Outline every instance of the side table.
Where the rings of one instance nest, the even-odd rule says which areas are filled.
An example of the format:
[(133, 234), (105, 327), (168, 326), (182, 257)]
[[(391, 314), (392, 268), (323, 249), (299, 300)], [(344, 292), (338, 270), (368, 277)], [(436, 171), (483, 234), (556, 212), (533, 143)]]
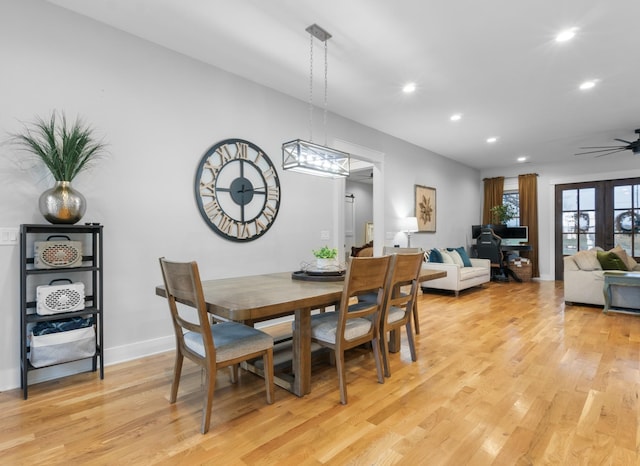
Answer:
[(605, 303), (603, 313), (607, 314), (611, 306), (612, 299), (611, 286), (625, 286), (640, 287), (640, 272), (620, 272), (604, 271), (604, 286), (603, 290)]

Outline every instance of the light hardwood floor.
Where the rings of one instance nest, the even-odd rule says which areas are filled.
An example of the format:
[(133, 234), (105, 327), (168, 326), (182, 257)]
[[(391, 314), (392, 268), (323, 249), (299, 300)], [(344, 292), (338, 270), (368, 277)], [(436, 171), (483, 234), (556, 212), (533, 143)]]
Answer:
[(200, 371), (187, 360), (177, 404), (168, 403), (173, 358), (171, 352), (108, 367), (103, 382), (92, 372), (30, 386), (28, 401), (22, 400), (20, 389), (0, 393), (0, 464), (26, 464), (187, 464), (245, 465), (261, 464), (462, 465), (591, 464), (640, 465), (639, 461), (640, 317), (621, 314), (603, 315), (599, 307), (563, 306), (561, 282), (525, 283), (496, 283), (460, 293), (460, 297), (430, 293), (420, 297), (421, 334), (417, 336), (418, 362), (411, 363), (404, 335), (402, 352), (391, 357), (392, 378), (378, 385), (371, 353), (357, 349), (348, 360), (349, 405), (341, 406), (335, 368), (321, 363), (314, 367), (311, 394), (300, 399), (277, 387), (275, 404), (266, 405), (263, 381), (244, 371), (237, 386), (229, 383), (228, 372), (219, 373), (210, 433), (199, 434), (202, 396)]

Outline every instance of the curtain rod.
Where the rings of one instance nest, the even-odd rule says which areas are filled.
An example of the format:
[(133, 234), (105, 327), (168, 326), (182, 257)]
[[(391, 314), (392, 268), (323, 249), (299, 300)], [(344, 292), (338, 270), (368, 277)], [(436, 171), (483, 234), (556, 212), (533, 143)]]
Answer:
[[(502, 178), (506, 178), (503, 176), (497, 176), (499, 177), (487, 178), (483, 178), (482, 181), (485, 181), (493, 179)], [(532, 175), (539, 176), (539, 174), (535, 173), (527, 173), (529, 174), (525, 174), (517, 175), (518, 176), (523, 176)], [(507, 177), (510, 178), (516, 178), (516, 176), (512, 177)]]

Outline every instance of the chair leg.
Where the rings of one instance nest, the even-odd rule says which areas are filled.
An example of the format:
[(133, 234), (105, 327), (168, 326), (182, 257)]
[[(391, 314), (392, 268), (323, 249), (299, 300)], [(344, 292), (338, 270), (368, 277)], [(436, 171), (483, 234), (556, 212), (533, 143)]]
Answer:
[(268, 404), (272, 404), (274, 401), (274, 378), (273, 355), (273, 351), (271, 347), (263, 354), (263, 361), (265, 384), (266, 384), (267, 402)]
[(231, 383), (235, 384), (236, 383), (238, 382), (238, 374), (239, 364), (234, 364), (228, 367), (230, 367), (230, 373)]
[(413, 333), (411, 326), (411, 322), (412, 321), (408, 320), (405, 327), (406, 329), (407, 339), (409, 344), (411, 359), (414, 363), (417, 359), (417, 357), (414, 338)]
[(372, 340), (373, 351), (376, 364), (377, 375), (378, 377), (378, 382), (382, 384), (384, 383), (384, 376), (382, 366), (382, 362), (379, 337)]
[(413, 318), (415, 325), (415, 332), (416, 334), (420, 334), (420, 330), (418, 314), (418, 309), (417, 302), (415, 302), (413, 306)]
[(344, 352), (336, 350), (335, 353), (335, 358), (339, 381), (340, 392), (341, 404), (346, 405), (347, 401), (346, 378), (345, 365)]
[(390, 377), (391, 373), (390, 374), (389, 354), (387, 338), (388, 334), (387, 332), (382, 332), (383, 337), (379, 339), (379, 345), (382, 357), (383, 367), (385, 377)]
[(175, 403), (177, 396), (178, 390), (181, 374), (183, 362), (184, 358), (179, 348), (177, 348), (174, 366), (174, 376), (171, 389), (170, 398), (170, 403)]
[(205, 387), (205, 398), (203, 401), (203, 407), (201, 431), (202, 434), (206, 434), (209, 429), (211, 415), (212, 405), (214, 394), (216, 379), (216, 370), (215, 366), (210, 369), (205, 369), (206, 374)]

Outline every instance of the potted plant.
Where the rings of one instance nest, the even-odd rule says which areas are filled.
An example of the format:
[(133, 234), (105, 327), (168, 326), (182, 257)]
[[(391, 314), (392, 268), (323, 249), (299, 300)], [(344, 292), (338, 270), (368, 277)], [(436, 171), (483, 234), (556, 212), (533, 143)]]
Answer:
[(318, 250), (311, 250), (316, 259), (316, 265), (318, 270), (334, 269), (338, 265), (337, 261), (337, 257), (338, 251), (336, 248), (329, 248), (328, 246), (324, 246)]
[(510, 204), (503, 204), (501, 205), (497, 205), (491, 208), (490, 210), (494, 223), (499, 224), (505, 224), (516, 216), (516, 210), (514, 206)]
[(72, 187), (71, 183), (78, 174), (87, 168), (105, 152), (105, 144), (95, 138), (93, 129), (78, 119), (72, 124), (68, 122), (63, 112), (59, 115), (54, 111), (48, 121), (37, 116), (33, 123), (25, 125), (23, 132), (13, 135), (12, 140), (21, 149), (31, 154), (48, 169), (56, 182), (54, 187), (41, 194), (39, 201), (39, 210), (50, 223), (74, 224), (79, 221), (85, 213), (86, 203), (84, 196)]

